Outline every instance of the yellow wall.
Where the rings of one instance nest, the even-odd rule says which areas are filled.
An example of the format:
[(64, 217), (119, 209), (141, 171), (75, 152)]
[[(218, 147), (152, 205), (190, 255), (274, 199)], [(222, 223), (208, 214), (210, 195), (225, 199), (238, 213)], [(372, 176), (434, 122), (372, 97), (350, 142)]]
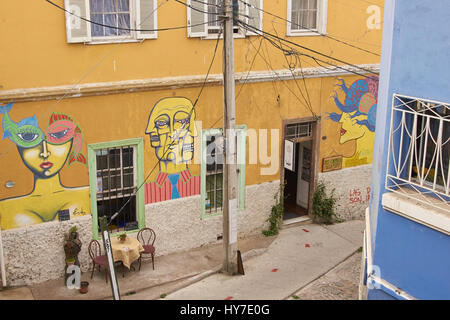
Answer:
[[(215, 40), (188, 39), (185, 30), (159, 32), (158, 39), (136, 43), (92, 45), (66, 44), (64, 13), (44, 1), (0, 1), (0, 47), (0, 91), (5, 90), (86, 83), (194, 75), (205, 75), (212, 57)], [(45, 130), (52, 112), (68, 114), (80, 126), (84, 140), (82, 152), (87, 159), (87, 144), (144, 137), (145, 177), (157, 162), (155, 153), (145, 132), (150, 111), (159, 99), (176, 96), (185, 97), (194, 102), (200, 89), (200, 87), (73, 98), (14, 103), (9, 115), (14, 122), (36, 115), (41, 128)], [(248, 129), (278, 129), (281, 137), (283, 120), (321, 116), (319, 170), (323, 158), (338, 155), (350, 157), (355, 153), (356, 141), (340, 144), (340, 124), (328, 119), (328, 113), (341, 113), (331, 97), (338, 81), (335, 77), (313, 77), (306, 80), (270, 81), (249, 84), (236, 86), (236, 124), (246, 124)], [(349, 0), (329, 0), (327, 31), (329, 35), (375, 52), (380, 52), (381, 30), (368, 30), (366, 26), (366, 2)], [(4, 138), (0, 143), (0, 199), (27, 195), (33, 190), (33, 174), (25, 166), (14, 143)], [(280, 51), (258, 37), (254, 36), (235, 40), (235, 72), (247, 72), (254, 59), (253, 71), (286, 70), (287, 63)], [(353, 64), (379, 64), (379, 57), (355, 49), (325, 37), (288, 37), (288, 39)], [(196, 108), (196, 120), (202, 121), (202, 129), (222, 127), (223, 102), (221, 86), (206, 86)], [(175, 2), (169, 2), (161, 7), (158, 14), (159, 27), (186, 25), (186, 8)], [(61, 183), (67, 187), (89, 186), (87, 165), (76, 163), (61, 169)], [(280, 171), (266, 177), (260, 174), (261, 165), (246, 164), (246, 184), (251, 185), (280, 179)], [(285, 37), (286, 23), (264, 14), (264, 30)], [(266, 1), (263, 9), (281, 16), (286, 16), (286, 1)], [(220, 45), (211, 74), (222, 73), (222, 54)], [(296, 68), (318, 67), (311, 59), (302, 57)], [(302, 94), (309, 97), (312, 107), (312, 113), (301, 100)], [(344, 77), (348, 86), (362, 76), (349, 75)], [(192, 175), (200, 175), (200, 165), (190, 164)], [(146, 182), (155, 181), (158, 170), (155, 170)], [(5, 188), (5, 181), (14, 181), (14, 188)], [(339, 101), (344, 102), (345, 98), (342, 91), (337, 90)], [(280, 142), (279, 153), (281, 159), (282, 151)], [(372, 1), (382, 5), (383, 1)]]
[[(66, 40), (64, 12), (44, 1), (14, 0), (16, 1), (0, 1), (0, 37), (1, 41), (0, 78), (0, 89), (7, 90), (11, 89), (50, 86), (76, 83), (83, 77), (81, 83), (99, 82), (186, 75), (200, 75), (205, 74), (212, 57), (215, 41), (188, 37), (185, 29), (158, 32), (158, 38), (135, 43), (86, 45), (82, 44), (68, 44)], [(381, 44), (381, 30), (371, 30), (366, 27), (368, 1), (350, 0), (328, 0), (328, 35), (380, 54)], [(335, 41), (328, 37), (288, 37), (288, 39), (313, 49), (354, 64), (378, 63), (380, 58)], [(187, 25), (186, 7), (174, 1), (169, 1), (160, 7), (158, 14), (158, 27), (162, 28)], [(254, 41), (258, 38), (254, 36), (244, 39), (235, 39), (235, 62), (236, 72), (246, 71), (253, 57), (250, 41)], [(284, 37), (286, 33), (286, 22), (264, 13), (263, 27), (265, 31)], [(263, 5), (264, 10), (286, 18), (287, 0), (264, 0)], [(270, 56), (270, 60), (274, 69), (285, 68), (286, 63), (279, 51), (266, 43), (263, 47), (263, 51)], [(211, 72), (222, 73), (220, 45), (217, 60)], [(266, 64), (261, 60), (257, 60), (252, 70), (268, 70)], [(383, 9), (384, 0), (372, 0), (371, 3), (378, 3)], [(55, 0), (56, 4), (63, 5), (63, 0)], [(304, 63), (314, 63), (310, 60)]]

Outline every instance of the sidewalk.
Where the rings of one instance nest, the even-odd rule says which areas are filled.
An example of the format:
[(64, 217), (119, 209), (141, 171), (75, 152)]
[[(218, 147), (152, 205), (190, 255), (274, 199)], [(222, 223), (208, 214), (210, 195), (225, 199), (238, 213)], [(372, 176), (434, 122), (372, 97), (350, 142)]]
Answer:
[[(193, 250), (155, 258), (155, 270), (152, 269), (151, 261), (142, 264), (141, 271), (130, 271), (126, 269), (124, 278), (120, 267), (116, 271), (122, 300), (153, 300), (158, 298), (191, 300), (232, 299), (264, 299), (273, 300), (289, 298), (296, 294), (302, 298), (308, 299), (308, 295), (302, 294), (301, 290), (353, 255), (362, 245), (364, 221), (351, 221), (328, 226), (312, 224), (281, 229), (279, 236), (267, 237), (260, 235), (238, 240), (238, 248), (242, 254), (245, 275), (230, 276), (220, 273), (222, 262), (222, 244), (211, 245)], [(94, 277), (90, 280), (90, 272), (82, 274), (82, 279), (90, 282), (88, 294), (81, 294), (76, 290), (71, 290), (66, 287), (63, 278), (25, 287), (9, 289), (0, 292), (0, 299), (22, 299), (49, 300), (93, 300), (112, 299), (110, 283), (106, 284), (104, 272), (95, 271)]]
[(247, 300), (275, 300), (288, 299), (301, 289), (322, 276), (348, 258), (355, 254), (362, 245), (364, 221), (351, 221), (328, 226), (313, 225), (315, 224), (284, 229), (263, 254), (244, 262), (245, 275), (232, 277), (218, 272), (194, 284), (168, 295), (165, 299), (198, 300), (222, 300), (226, 299)]

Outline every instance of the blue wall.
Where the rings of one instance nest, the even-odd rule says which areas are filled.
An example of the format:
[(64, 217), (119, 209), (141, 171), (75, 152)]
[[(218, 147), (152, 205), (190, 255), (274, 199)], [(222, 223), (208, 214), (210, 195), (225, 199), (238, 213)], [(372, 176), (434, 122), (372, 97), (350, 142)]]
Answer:
[[(379, 97), (372, 182), (373, 195), (370, 210), (372, 232), (373, 264), (381, 267), (381, 278), (419, 299), (450, 299), (450, 237), (442, 233), (385, 210), (381, 206), (381, 197), (385, 190), (386, 163), (387, 159), (392, 99), (394, 93), (450, 103), (450, 61), (449, 63), (450, 41), (448, 29), (450, 5), (450, 0), (390, 0), (385, 2), (385, 11)], [(381, 297), (380, 293), (371, 290), (367, 298)]]

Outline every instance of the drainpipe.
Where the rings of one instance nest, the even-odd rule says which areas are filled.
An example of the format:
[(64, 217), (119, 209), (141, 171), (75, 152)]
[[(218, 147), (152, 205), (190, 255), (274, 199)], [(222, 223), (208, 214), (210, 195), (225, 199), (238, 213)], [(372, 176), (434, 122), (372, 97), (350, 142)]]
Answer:
[(6, 275), (4, 259), (3, 248), (2, 242), (2, 238), (1, 223), (0, 225), (0, 256), (1, 272), (2, 284), (3, 288), (5, 288), (7, 284), (6, 281)]

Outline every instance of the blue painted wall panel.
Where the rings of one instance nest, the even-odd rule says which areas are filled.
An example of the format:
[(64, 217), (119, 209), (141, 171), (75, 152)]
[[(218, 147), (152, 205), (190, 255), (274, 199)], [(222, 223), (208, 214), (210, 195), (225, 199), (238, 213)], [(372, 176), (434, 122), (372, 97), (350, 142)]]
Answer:
[[(381, 278), (419, 299), (450, 299), (450, 237), (442, 233), (385, 210), (381, 206), (381, 197), (384, 192), (392, 102), (393, 93), (450, 103), (450, 65), (449, 61), (450, 39), (448, 28), (450, 1), (446, 0), (392, 0), (385, 2), (385, 12), (378, 106), (372, 186), (373, 194), (370, 210), (372, 232), (373, 263), (381, 268)], [(381, 298), (380, 294), (372, 290), (369, 299)]]

